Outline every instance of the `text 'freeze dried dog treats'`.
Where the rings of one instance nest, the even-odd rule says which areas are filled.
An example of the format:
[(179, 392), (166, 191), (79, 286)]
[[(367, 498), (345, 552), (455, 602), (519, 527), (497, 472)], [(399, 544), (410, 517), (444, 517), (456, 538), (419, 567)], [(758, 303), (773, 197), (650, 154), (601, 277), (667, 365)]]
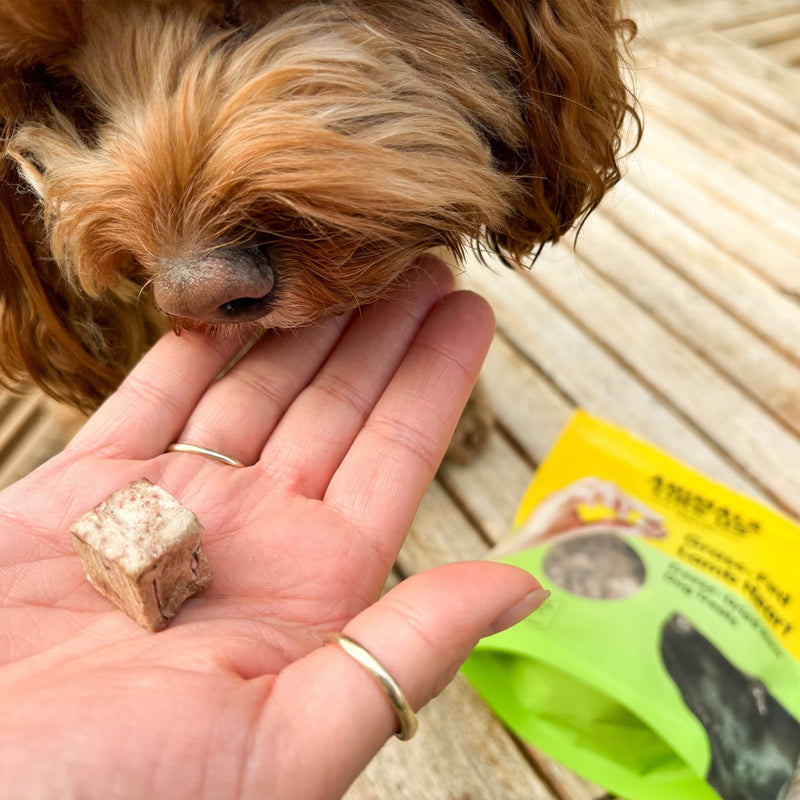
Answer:
[(74, 522), (70, 528), (73, 544), (80, 557), (92, 585), (131, 618), (149, 630), (164, 629), (187, 599), (207, 586), (212, 576), (211, 569), (202, 551), (201, 540), (202, 527), (193, 513), (165, 490), (145, 479), (139, 479), (123, 487)]

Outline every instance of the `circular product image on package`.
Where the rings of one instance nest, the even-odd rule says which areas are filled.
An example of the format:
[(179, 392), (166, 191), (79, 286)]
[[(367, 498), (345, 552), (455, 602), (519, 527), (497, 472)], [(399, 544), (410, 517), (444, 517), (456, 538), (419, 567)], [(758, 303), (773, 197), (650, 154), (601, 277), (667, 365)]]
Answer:
[(627, 598), (637, 593), (644, 584), (646, 576), (645, 565), (639, 555), (612, 530), (602, 528), (567, 536), (555, 542), (549, 549), (543, 561), (544, 572), (552, 582), (562, 589), (575, 595), (587, 598), (605, 600)]

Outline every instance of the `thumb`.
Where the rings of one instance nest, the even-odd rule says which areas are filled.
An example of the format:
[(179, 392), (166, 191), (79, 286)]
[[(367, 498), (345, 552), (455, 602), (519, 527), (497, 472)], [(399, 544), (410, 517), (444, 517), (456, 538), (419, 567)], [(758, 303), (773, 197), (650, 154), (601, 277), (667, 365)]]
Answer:
[[(280, 760), (253, 770), (250, 775), (261, 779), (248, 788), (254, 795), (309, 800), (340, 797), (399, 724), (385, 692), (359, 663), (337, 646), (321, 647), (285, 668), (274, 683), (258, 725), (258, 753)], [(456, 563), (421, 573), (402, 582), (378, 602), (351, 620), (344, 632), (369, 650), (401, 687), (412, 707), (418, 709), (445, 687), (481, 637), (505, 629), (533, 612), (548, 596), (532, 575), (516, 567), (486, 561)]]

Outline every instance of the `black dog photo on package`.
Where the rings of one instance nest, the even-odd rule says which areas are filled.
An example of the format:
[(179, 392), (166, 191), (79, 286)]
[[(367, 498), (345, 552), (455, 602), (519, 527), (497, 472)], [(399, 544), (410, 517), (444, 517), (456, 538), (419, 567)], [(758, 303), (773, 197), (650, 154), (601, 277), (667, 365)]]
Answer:
[(800, 724), (769, 692), (762, 681), (747, 674), (733, 665), (708, 638), (701, 633), (682, 615), (673, 613), (662, 627), (661, 652), (665, 667), (680, 692), (682, 699), (707, 731), (712, 757), (707, 779), (723, 800), (781, 800), (786, 797), (800, 752)]

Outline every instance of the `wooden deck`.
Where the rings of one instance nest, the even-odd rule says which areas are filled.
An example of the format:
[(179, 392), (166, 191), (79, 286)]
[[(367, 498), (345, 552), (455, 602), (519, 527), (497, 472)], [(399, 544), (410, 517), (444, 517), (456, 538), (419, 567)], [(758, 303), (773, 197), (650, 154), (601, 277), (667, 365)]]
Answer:
[[(427, 495), (396, 567), (399, 577), (452, 560), (478, 558), (506, 531), (523, 491), (576, 405), (631, 429), (699, 469), (792, 515), (800, 518), (800, 0), (640, 0), (633, 12), (641, 24), (636, 81), (647, 115), (644, 143), (627, 165), (627, 178), (585, 226), (576, 251), (565, 245), (550, 250), (528, 275), (470, 265), (467, 283), (490, 299), (498, 317), (498, 332), (484, 371), (501, 423), (485, 452), (467, 468), (445, 465)], [(389, 742), (348, 792), (349, 800), (600, 800), (606, 793), (511, 737), (460, 677), (420, 714), (420, 733), (411, 743)], [(0, 486), (20, 476), (60, 445), (48, 403), (34, 395), (23, 400), (0, 399)]]

